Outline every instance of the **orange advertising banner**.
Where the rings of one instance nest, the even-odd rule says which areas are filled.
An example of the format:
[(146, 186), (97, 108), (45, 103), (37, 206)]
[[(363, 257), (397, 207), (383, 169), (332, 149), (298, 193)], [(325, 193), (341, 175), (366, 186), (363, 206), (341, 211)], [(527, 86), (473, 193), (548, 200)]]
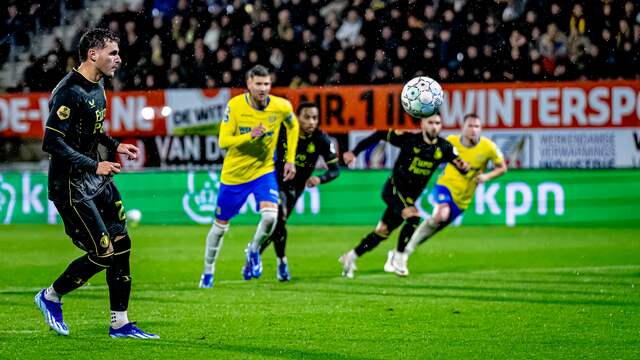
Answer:
[[(486, 129), (559, 129), (576, 128), (581, 129), (604, 128), (640, 128), (640, 81), (601, 81), (597, 82), (561, 82), (470, 84), (444, 84), (445, 100), (440, 109), (444, 129), (456, 129), (466, 113), (476, 113), (482, 118)], [(285, 96), (291, 100), (295, 107), (301, 100), (309, 100), (320, 104), (321, 127), (327, 132), (342, 133), (354, 130), (400, 128), (413, 128), (418, 126), (418, 120), (411, 117), (402, 110), (399, 98), (403, 85), (383, 85), (379, 86), (348, 86), (293, 89), (275, 89), (274, 92)]]
[[(444, 130), (457, 128), (465, 113), (474, 112), (482, 118), (486, 129), (577, 129), (640, 128), (640, 81), (601, 81), (596, 82), (560, 82), (469, 84), (444, 84), (445, 100), (441, 110)], [(171, 89), (167, 90), (107, 93), (109, 105), (105, 127), (112, 136), (140, 136), (211, 133), (223, 116), (225, 103), (230, 97), (242, 93), (243, 89)], [(399, 100), (402, 85), (392, 85), (307, 87), (298, 89), (274, 88), (273, 93), (288, 98), (295, 106), (304, 100), (316, 102), (320, 108), (320, 126), (329, 133), (346, 133), (352, 130), (399, 128), (416, 128), (419, 121), (404, 113)], [(44, 125), (48, 116), (48, 93), (28, 94), (0, 94), (0, 137), (42, 138)]]

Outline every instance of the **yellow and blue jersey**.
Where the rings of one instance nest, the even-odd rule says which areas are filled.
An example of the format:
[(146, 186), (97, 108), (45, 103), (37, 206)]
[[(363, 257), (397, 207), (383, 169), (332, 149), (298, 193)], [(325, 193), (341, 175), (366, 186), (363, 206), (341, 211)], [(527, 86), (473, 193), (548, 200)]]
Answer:
[[(294, 163), (298, 139), (299, 125), (290, 102), (283, 98), (271, 95), (267, 99), (267, 105), (262, 109), (256, 108), (250, 101), (249, 94), (245, 93), (232, 98), (228, 103), (225, 115), (220, 127), (219, 142), (220, 147), (228, 149), (223, 165), (220, 181), (224, 184), (233, 185), (247, 183), (275, 170), (274, 163), (274, 156), (281, 123), (287, 128), (287, 162)], [(264, 136), (251, 139), (251, 129), (261, 124), (266, 128)]]
[(470, 171), (466, 174), (461, 174), (453, 165), (448, 164), (445, 168), (437, 183), (449, 189), (454, 202), (460, 209), (465, 210), (471, 202), (477, 185), (475, 178), (480, 174), (484, 172), (490, 160), (495, 164), (501, 164), (504, 160), (503, 154), (494, 142), (485, 137), (480, 137), (479, 141), (475, 146), (467, 147), (461, 143), (461, 135), (449, 135), (446, 139), (455, 146), (459, 153), (459, 157), (470, 164)]

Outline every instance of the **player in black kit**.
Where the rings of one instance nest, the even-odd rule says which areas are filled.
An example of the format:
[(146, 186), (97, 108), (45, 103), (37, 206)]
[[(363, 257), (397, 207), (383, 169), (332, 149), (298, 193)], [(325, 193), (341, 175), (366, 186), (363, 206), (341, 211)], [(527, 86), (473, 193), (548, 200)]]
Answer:
[(104, 133), (104, 124), (107, 102), (102, 78), (112, 76), (121, 63), (117, 35), (106, 29), (92, 29), (83, 34), (78, 45), (81, 64), (66, 75), (54, 89), (49, 102), (50, 113), (46, 123), (42, 149), (50, 154), (48, 197), (55, 205), (63, 221), (66, 233), (78, 247), (87, 253), (71, 262), (65, 271), (47, 288), (36, 294), (35, 302), (42, 312), (46, 323), (59, 334), (68, 335), (69, 331), (62, 317), (62, 296), (80, 287), (94, 275), (105, 269), (110, 299), (111, 316), (110, 337), (126, 337), (146, 339), (158, 338), (157, 335), (145, 333), (128, 320), (127, 311), (131, 287), (130, 258), (131, 241), (127, 232), (125, 211), (119, 193), (111, 177), (120, 172), (120, 164), (103, 160), (98, 150), (99, 143), (111, 151), (127, 155), (131, 159), (136, 159), (138, 150), (134, 145), (121, 143)]
[[(286, 222), (298, 199), (307, 187), (312, 187), (332, 181), (339, 175), (339, 167), (335, 147), (328, 135), (318, 128), (319, 110), (316, 104), (309, 102), (301, 102), (297, 109), (297, 115), (300, 126), (300, 131), (295, 161), (296, 169), (296, 175), (291, 181), (282, 182), (283, 176), (284, 162), (279, 160), (276, 164), (276, 170), (278, 174), (280, 194), (280, 201), (278, 215), (278, 221), (274, 231), (271, 235), (261, 246), (261, 253), (273, 241), (278, 264), (277, 277), (279, 281), (289, 281), (290, 277), (285, 250), (287, 237)], [(328, 168), (321, 176), (312, 176), (319, 156), (322, 156)], [(286, 151), (286, 136), (281, 132), (277, 149), (278, 159), (283, 159)]]
[(390, 176), (383, 187), (382, 197), (387, 207), (374, 231), (365, 236), (355, 248), (342, 255), (339, 260), (343, 267), (343, 276), (353, 279), (356, 268), (355, 262), (358, 257), (371, 250), (384, 240), (404, 222), (398, 241), (399, 251), (403, 250), (420, 221), (419, 213), (413, 202), (419, 197), (428, 183), (433, 173), (441, 163), (450, 162), (460, 171), (466, 173), (469, 169), (469, 165), (458, 157), (457, 151), (453, 145), (444, 139), (438, 136), (442, 125), (440, 115), (436, 114), (421, 120), (422, 132), (404, 132), (391, 129), (387, 131), (378, 131), (361, 141), (352, 152), (346, 152), (343, 156), (345, 163), (351, 164), (360, 152), (382, 140), (400, 148), (400, 153), (397, 158)]

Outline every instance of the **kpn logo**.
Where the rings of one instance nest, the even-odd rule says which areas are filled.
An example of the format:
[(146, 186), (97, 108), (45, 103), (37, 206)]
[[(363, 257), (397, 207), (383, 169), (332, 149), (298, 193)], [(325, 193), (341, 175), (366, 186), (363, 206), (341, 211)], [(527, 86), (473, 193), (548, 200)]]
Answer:
[(216, 208), (217, 196), (220, 186), (219, 175), (215, 172), (195, 172), (193, 171), (188, 173), (187, 184), (187, 191), (183, 197), (183, 207), (186, 214), (194, 221), (200, 224), (211, 224), (214, 218), (214, 213)]

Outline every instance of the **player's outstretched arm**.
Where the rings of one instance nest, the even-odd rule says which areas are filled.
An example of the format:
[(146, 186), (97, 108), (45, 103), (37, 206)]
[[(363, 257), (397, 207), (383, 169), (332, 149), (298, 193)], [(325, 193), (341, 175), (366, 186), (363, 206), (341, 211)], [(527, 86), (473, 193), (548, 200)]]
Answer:
[(386, 141), (391, 130), (378, 130), (369, 136), (360, 141), (353, 150), (354, 155), (357, 156), (358, 154), (371, 146), (376, 144), (381, 141)]
[(393, 133), (392, 129), (385, 131), (380, 130), (376, 131), (369, 136), (361, 140), (352, 151), (348, 151), (343, 154), (343, 159), (345, 164), (349, 165), (354, 162), (358, 154), (371, 146), (376, 144), (381, 141), (388, 141), (389, 136)]

